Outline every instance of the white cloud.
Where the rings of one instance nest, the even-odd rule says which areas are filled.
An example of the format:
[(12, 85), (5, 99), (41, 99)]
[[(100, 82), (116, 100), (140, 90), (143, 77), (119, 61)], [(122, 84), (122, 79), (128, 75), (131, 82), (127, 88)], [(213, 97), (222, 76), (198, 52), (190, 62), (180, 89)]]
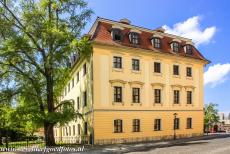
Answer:
[(206, 85), (210, 84), (213, 87), (224, 82), (225, 80), (226, 82), (227, 76), (230, 72), (230, 63), (225, 63), (227, 64), (216, 64), (212, 66), (210, 66), (206, 72), (204, 74), (204, 84)]
[(172, 33), (170, 34), (178, 35), (183, 37), (190, 38), (192, 39), (196, 46), (198, 46), (201, 44), (206, 44), (210, 42), (214, 35), (216, 31), (216, 27), (214, 26), (205, 28), (203, 31), (200, 27), (201, 16), (195, 16), (193, 17), (189, 18), (185, 21), (174, 24), (172, 28), (166, 25), (163, 26), (167, 33)]

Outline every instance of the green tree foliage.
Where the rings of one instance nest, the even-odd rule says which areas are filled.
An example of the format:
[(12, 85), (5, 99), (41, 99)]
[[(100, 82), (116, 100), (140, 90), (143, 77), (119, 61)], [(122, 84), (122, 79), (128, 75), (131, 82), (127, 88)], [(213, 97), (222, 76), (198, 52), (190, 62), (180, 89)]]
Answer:
[(216, 121), (217, 123), (219, 119), (217, 107), (217, 104), (209, 103), (211, 104), (206, 104), (205, 107), (204, 123), (207, 130), (208, 129), (209, 131), (210, 126), (212, 126)]
[[(80, 33), (90, 18), (92, 11), (87, 7), (87, 3), (82, 0), (19, 0), (0, 0), (0, 72), (1, 90), (0, 103), (4, 103), (4, 99), (10, 98), (17, 106), (15, 113), (15, 119), (19, 118), (26, 121), (28, 118), (32, 121), (27, 124), (29, 129), (33, 130), (29, 125), (33, 124), (42, 125), (44, 128), (46, 143), (47, 146), (55, 145), (53, 129), (54, 125), (58, 123), (63, 123), (68, 121), (80, 114), (74, 112), (72, 100), (63, 102), (59, 102), (59, 97), (64, 86), (69, 78), (70, 70), (69, 63), (71, 55), (77, 52), (81, 57), (88, 56), (91, 52), (92, 48), (87, 38), (79, 39)], [(3, 91), (8, 91), (8, 93), (3, 93)]]

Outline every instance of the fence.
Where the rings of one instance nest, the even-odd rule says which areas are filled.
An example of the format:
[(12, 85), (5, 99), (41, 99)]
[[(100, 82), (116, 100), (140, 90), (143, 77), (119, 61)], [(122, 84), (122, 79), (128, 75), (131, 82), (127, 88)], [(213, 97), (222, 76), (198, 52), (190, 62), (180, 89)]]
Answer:
[(0, 148), (34, 148), (32, 147), (36, 148), (34, 147), (39, 148), (41, 148), (45, 146), (45, 143), (43, 139), (32, 140), (28, 138), (28, 139), (21, 140), (15, 141), (11, 141), (10, 138), (3, 137), (2, 139), (2, 143), (0, 144)]
[[(28, 138), (26, 138), (22, 140), (11, 141), (10, 138), (3, 137), (2, 139), (0, 138), (3, 141), (1, 142), (0, 143), (0, 148), (44, 148), (45, 146), (45, 140), (42, 138), (37, 139), (35, 140)], [(69, 147), (77, 145), (89, 144), (91, 143), (90, 136), (79, 136), (77, 137), (62, 137), (57, 138), (55, 137), (56, 146), (64, 146)]]

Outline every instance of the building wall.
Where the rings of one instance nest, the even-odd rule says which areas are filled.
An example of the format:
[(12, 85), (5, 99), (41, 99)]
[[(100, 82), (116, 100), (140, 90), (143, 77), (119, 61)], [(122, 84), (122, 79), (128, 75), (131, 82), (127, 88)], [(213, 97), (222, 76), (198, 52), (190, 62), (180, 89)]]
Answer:
[[(54, 129), (55, 138), (57, 142), (73, 142), (73, 143), (78, 141), (81, 140), (84, 135), (84, 122), (87, 122), (88, 126), (87, 135), (91, 134), (92, 130), (92, 58), (88, 58), (90, 59), (80, 59), (80, 61), (76, 63), (71, 73), (70, 78), (65, 87), (63, 90), (63, 93), (61, 97), (61, 101), (65, 100), (69, 100), (73, 99), (74, 101), (74, 106), (75, 110), (82, 114), (84, 119), (80, 118), (74, 119), (63, 126), (61, 126), (57, 125)], [(87, 91), (87, 106), (83, 106), (83, 92), (84, 92)], [(86, 64), (86, 66), (87, 72), (85, 76), (83, 73), (83, 65)], [(79, 109), (78, 106), (77, 99), (79, 96), (79, 100), (80, 98)], [(79, 72), (79, 81), (77, 81), (77, 75)], [(80, 130), (79, 129), (78, 124), (80, 124)], [(68, 86), (70, 85), (70, 91), (68, 87)], [(72, 81), (74, 78), (74, 82)], [(66, 88), (66, 92), (65, 94), (65, 90)], [(78, 132), (80, 131), (80, 135)]]
[[(185, 134), (202, 134), (203, 130), (203, 68), (204, 62), (190, 58), (185, 58), (180, 56), (163, 54), (146, 50), (123, 47), (116, 47), (97, 44), (94, 44), (93, 61), (93, 76), (94, 120), (94, 137), (95, 141), (102, 139), (117, 138), (152, 136), (166, 136), (172, 134), (172, 122), (173, 118), (171, 115), (176, 112), (181, 119), (181, 129), (178, 133)], [(123, 86), (123, 103), (117, 103), (113, 102), (113, 86)], [(120, 116), (124, 122), (124, 133), (117, 134), (113, 133), (113, 120)], [(142, 129), (140, 133), (131, 133), (130, 128), (132, 125), (131, 119), (135, 117), (141, 119), (141, 127)], [(152, 132), (154, 117), (162, 117), (162, 126), (165, 128), (159, 133)], [(140, 103), (132, 104), (132, 87), (139, 87), (141, 90)], [(158, 88), (162, 89), (162, 98), (163, 100), (161, 104), (154, 104), (154, 98), (153, 89)], [(113, 56), (118, 56), (122, 57), (123, 67), (122, 69), (113, 69)], [(189, 116), (192, 116), (194, 129), (189, 130), (185, 130), (184, 126), (186, 123), (185, 119)], [(140, 59), (140, 71), (132, 71), (132, 58)], [(173, 104), (173, 90), (180, 90), (180, 104)], [(193, 104), (186, 104), (186, 91), (188, 90), (193, 91)], [(162, 72), (160, 75), (153, 72), (154, 61), (161, 63)], [(178, 64), (180, 67), (180, 76), (173, 76), (173, 64)], [(186, 67), (188, 66), (192, 67), (192, 77), (186, 77)]]

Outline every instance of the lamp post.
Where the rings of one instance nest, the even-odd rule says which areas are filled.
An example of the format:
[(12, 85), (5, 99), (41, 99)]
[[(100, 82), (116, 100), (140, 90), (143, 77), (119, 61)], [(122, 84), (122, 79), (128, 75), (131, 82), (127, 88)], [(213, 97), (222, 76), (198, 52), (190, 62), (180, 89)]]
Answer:
[(172, 114), (174, 115), (174, 140), (176, 140), (176, 119), (177, 113)]

